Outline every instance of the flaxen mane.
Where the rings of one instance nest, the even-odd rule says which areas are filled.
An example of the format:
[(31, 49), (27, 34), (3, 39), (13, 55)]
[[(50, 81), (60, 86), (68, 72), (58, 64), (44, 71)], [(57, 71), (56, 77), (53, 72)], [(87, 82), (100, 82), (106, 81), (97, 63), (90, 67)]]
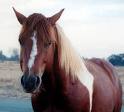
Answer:
[(60, 45), (60, 52), (61, 50), (60, 59), (60, 64), (62, 68), (64, 68), (67, 74), (71, 73), (75, 78), (76, 75), (76, 78), (79, 74), (79, 71), (82, 71), (86, 69), (85, 64), (84, 66), (84, 61), (77, 53), (71, 44), (69, 39), (67, 38), (62, 29), (59, 25), (56, 25), (58, 34), (58, 39), (59, 37), (58, 42), (59, 40), (58, 44)]
[(71, 74), (71, 75), (74, 79), (77, 78), (88, 88), (90, 100), (90, 112), (92, 108), (92, 102), (93, 86), (93, 81), (94, 79), (90, 72), (88, 71), (84, 63), (84, 61), (77, 53), (72, 46), (69, 40), (64, 33), (62, 29), (59, 25), (56, 25), (58, 36), (58, 43), (60, 46), (60, 66), (65, 70), (67, 75)]

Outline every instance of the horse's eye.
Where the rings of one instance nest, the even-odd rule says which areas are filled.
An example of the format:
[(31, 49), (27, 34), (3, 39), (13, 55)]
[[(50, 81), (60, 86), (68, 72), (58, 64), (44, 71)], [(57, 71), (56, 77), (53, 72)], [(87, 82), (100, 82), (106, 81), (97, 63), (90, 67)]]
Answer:
[(47, 48), (53, 43), (51, 42), (47, 42), (49, 43), (45, 43), (44, 46), (46, 48)]

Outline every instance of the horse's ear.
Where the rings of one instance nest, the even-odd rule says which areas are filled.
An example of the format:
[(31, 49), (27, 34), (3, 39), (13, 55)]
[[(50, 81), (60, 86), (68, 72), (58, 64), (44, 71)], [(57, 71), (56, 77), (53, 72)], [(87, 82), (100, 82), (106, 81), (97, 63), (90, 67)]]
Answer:
[(48, 18), (52, 24), (53, 26), (55, 24), (60, 17), (62, 13), (64, 10), (63, 8), (61, 11), (60, 11), (56, 14), (51, 17)]
[(22, 14), (16, 11), (14, 7), (13, 8), (13, 9), (18, 20), (21, 25), (26, 21), (26, 17)]

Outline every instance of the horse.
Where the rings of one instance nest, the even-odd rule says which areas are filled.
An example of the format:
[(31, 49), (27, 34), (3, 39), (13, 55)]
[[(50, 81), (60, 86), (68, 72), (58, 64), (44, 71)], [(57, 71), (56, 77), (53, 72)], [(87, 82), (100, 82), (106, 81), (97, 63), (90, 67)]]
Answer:
[(90, 59), (86, 59), (82, 58), (78, 54), (69, 40), (66, 36), (63, 30), (57, 23), (64, 10), (63, 9), (57, 13), (50, 17), (47, 17), (42, 14), (38, 13), (33, 13), (27, 17), (17, 11), (13, 8), (16, 16), (19, 22), (22, 26), (21, 31), (19, 35), (19, 41), (21, 49), (20, 52), (20, 67), (23, 73), (21, 80), (21, 84), (23, 88), (26, 93), (31, 93), (31, 97), (32, 105), (34, 112), (121, 112), (122, 100), (122, 88), (116, 71), (114, 67), (107, 61), (103, 59), (94, 58)]

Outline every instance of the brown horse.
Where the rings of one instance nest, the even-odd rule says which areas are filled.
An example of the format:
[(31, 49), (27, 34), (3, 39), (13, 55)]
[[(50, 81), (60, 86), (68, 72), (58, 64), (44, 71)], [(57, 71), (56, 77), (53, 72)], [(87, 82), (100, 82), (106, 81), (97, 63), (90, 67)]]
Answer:
[(115, 70), (113, 66), (109, 63), (104, 60), (98, 59), (90, 59), (92, 60), (83, 59), (78, 55), (71, 45), (70, 41), (66, 37), (62, 29), (56, 23), (62, 14), (63, 10), (51, 17), (45, 17), (44, 15), (37, 13), (32, 14), (28, 17), (26, 17), (22, 14), (18, 12), (14, 9), (16, 15), (18, 20), (22, 26), (21, 32), (19, 36), (19, 40), (21, 48), (20, 61), (20, 65), (23, 73), (24, 73), (21, 79), (21, 83), (25, 91), (32, 94), (32, 105), (35, 112), (121, 112), (122, 100), (122, 91), (120, 83)]

